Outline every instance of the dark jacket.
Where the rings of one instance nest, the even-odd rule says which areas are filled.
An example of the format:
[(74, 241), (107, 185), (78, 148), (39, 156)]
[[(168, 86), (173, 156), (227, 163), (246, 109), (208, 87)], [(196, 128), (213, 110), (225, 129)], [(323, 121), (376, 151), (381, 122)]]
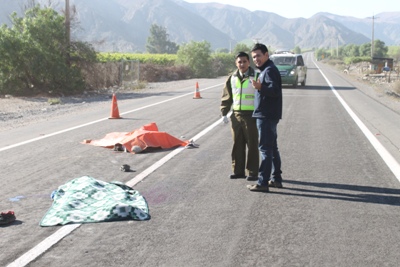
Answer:
[(282, 85), (280, 73), (278, 69), (269, 58), (264, 64), (264, 65), (259, 68), (261, 72), (260, 76), (260, 80), (262, 83), (261, 89), (255, 93), (255, 109), (253, 113), (253, 117), (258, 118), (262, 118), (278, 120), (282, 118)]

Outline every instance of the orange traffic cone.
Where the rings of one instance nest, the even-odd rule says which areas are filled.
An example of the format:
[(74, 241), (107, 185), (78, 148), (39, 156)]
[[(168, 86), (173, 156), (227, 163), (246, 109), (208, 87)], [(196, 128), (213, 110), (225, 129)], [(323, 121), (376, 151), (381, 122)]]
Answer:
[(202, 97), (200, 95), (198, 82), (196, 82), (196, 86), (195, 93), (193, 99), (201, 99)]
[(108, 119), (119, 119), (121, 118), (119, 114), (119, 108), (118, 110), (117, 100), (115, 94), (113, 94), (112, 97), (111, 114), (110, 118)]

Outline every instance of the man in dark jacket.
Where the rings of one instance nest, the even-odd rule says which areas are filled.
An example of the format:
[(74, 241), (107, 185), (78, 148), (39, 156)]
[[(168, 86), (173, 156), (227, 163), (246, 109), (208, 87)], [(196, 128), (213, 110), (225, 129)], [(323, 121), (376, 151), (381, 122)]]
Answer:
[[(255, 91), (250, 80), (256, 79), (257, 75), (252, 67), (250, 67), (250, 59), (248, 54), (244, 52), (239, 52), (235, 57), (235, 62), (238, 69), (230, 75), (226, 81), (223, 91), (220, 108), (223, 118), (223, 123), (228, 123), (227, 113), (232, 109), (231, 122), (231, 129), (233, 140), (233, 145), (231, 154), (233, 174), (229, 175), (231, 179), (246, 178), (246, 170), (248, 175), (246, 180), (253, 181), (258, 180), (259, 159), (258, 142), (258, 132), (256, 124), (256, 119), (252, 117), (254, 109), (254, 97)], [(247, 148), (247, 158), (246, 155), (246, 146)]]
[(256, 43), (251, 52), (254, 63), (261, 72), (259, 79), (251, 83), (256, 90), (253, 117), (256, 119), (259, 136), (259, 149), (261, 156), (261, 162), (259, 170), (259, 178), (257, 184), (247, 186), (250, 191), (261, 191), (268, 192), (270, 186), (282, 188), (281, 164), (281, 160), (277, 142), (277, 126), (279, 121), (282, 117), (282, 86), (280, 72), (274, 64), (269, 58), (268, 49), (264, 44)]

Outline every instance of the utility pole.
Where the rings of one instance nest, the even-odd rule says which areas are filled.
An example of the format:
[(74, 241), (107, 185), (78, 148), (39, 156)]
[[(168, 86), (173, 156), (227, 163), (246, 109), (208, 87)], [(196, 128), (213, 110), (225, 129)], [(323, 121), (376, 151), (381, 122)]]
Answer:
[(229, 50), (230, 55), (232, 52), (232, 42), (238, 43), (234, 40), (230, 39), (229, 42), (230, 45)]
[(339, 44), (339, 39), (337, 36), (336, 42), (337, 40), (336, 47), (336, 55), (338, 59), (339, 57), (339, 47), (338, 42)]
[(378, 17), (373, 16), (368, 18), (372, 19), (372, 32), (371, 47), (371, 58), (373, 58), (374, 54), (374, 20), (378, 18)]
[(66, 62), (69, 67), (70, 65), (70, 27), (70, 9), (69, 0), (65, 0), (65, 21), (66, 39), (66, 50), (67, 48), (66, 55)]

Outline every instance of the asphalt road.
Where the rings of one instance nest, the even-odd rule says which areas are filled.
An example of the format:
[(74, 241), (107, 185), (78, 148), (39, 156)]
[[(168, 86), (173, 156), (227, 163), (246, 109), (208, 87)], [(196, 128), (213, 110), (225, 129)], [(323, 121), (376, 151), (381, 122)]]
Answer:
[[(219, 103), (224, 79), (202, 80), (200, 86), (202, 99), (192, 99), (194, 87), (178, 88), (167, 94), (156, 94), (125, 101), (118, 107), (124, 119), (116, 120), (104, 119), (106, 113), (101, 109), (83, 114), (73, 114), (66, 119), (52, 120), (9, 132), (0, 142), (1, 169), (0, 210), (15, 210), (18, 220), (10, 226), (0, 228), (0, 261), (3, 266), (264, 266), (397, 266), (400, 261), (400, 222), (399, 127), (400, 115), (364, 94), (341, 75), (322, 65), (316, 65), (308, 54), (305, 59), (309, 69), (306, 87), (284, 88), (284, 112), (278, 130), (283, 167), (284, 189), (272, 188), (270, 193), (248, 192), (246, 180), (229, 180), (231, 142), (230, 127), (219, 122)], [(137, 177), (144, 179), (133, 186), (148, 200), (151, 217), (150, 221), (126, 221), (52, 227), (40, 227), (39, 222), (51, 205), (50, 193), (68, 180), (88, 174), (99, 180), (131, 183)], [(200, 147), (195, 149), (163, 150), (134, 155), (81, 144), (84, 139), (98, 139), (110, 132), (132, 130), (150, 122), (156, 122), (160, 130), (177, 137), (193, 138)], [(177, 153), (151, 172), (143, 173), (171, 153)], [(129, 164), (134, 172), (120, 172), (120, 164)]]

